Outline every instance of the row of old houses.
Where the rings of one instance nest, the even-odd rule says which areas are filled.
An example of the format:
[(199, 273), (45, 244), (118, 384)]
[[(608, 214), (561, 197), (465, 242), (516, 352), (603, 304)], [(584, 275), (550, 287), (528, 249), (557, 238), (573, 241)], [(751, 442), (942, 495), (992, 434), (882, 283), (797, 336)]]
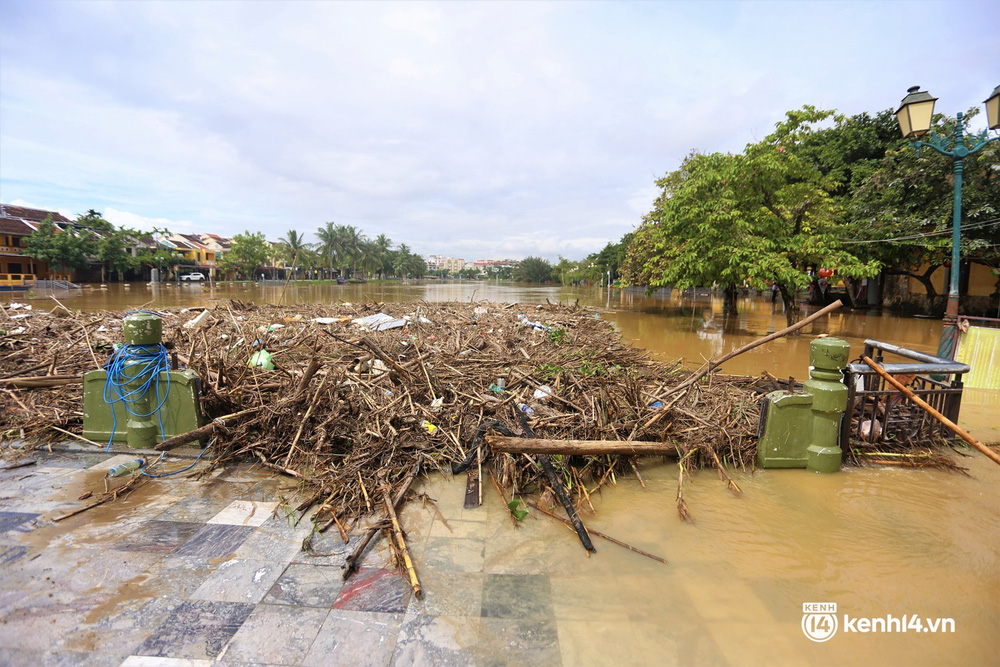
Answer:
[[(0, 203), (0, 286), (24, 285), (39, 280), (62, 280), (74, 282), (88, 282), (102, 280), (101, 266), (95, 260), (90, 267), (65, 272), (24, 254), (28, 239), (48, 217), (60, 231), (71, 228), (100, 238), (112, 232), (102, 229), (82, 226), (57, 212)], [(231, 248), (231, 239), (214, 234), (178, 234), (133, 236), (127, 250), (135, 258), (144, 251), (163, 250), (178, 257), (179, 263), (163, 277), (168, 278), (173, 274), (188, 272), (201, 272), (208, 276), (214, 276), (222, 256)], [(152, 267), (141, 266), (127, 272), (126, 279), (149, 280)]]

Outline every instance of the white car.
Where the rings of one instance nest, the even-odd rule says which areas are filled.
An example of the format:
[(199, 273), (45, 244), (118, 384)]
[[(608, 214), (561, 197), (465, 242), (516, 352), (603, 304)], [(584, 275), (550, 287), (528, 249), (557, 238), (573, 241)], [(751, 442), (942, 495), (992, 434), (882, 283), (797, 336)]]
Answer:
[(205, 281), (205, 276), (199, 272), (195, 272), (180, 276), (179, 281)]

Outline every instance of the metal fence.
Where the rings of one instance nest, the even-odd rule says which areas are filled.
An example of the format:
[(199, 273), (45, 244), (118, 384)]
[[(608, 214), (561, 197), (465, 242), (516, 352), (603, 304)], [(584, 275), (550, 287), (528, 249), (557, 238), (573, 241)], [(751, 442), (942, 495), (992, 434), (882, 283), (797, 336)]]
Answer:
[[(867, 443), (885, 441), (916, 444), (940, 437), (949, 438), (954, 437), (953, 433), (889, 384), (865, 363), (851, 363), (845, 372), (849, 392), (847, 412), (842, 422), (840, 444), (845, 451), (854, 443)], [(968, 365), (914, 351), (891, 344), (869, 339), (865, 341), (865, 354), (926, 402), (954, 422), (958, 421), (963, 389), (962, 376), (971, 370)], [(908, 360), (902, 363), (883, 363), (886, 352)]]

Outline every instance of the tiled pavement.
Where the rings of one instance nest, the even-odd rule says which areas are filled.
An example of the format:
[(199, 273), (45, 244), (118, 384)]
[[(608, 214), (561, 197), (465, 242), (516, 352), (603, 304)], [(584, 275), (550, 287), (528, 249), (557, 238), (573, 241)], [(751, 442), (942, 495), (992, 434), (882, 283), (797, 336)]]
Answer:
[(361, 569), (345, 584), (340, 569), (354, 545), (331, 533), (314, 538), (312, 555), (300, 548), (309, 531), (307, 519), (296, 525), (279, 510), (282, 497), (293, 506), (296, 487), (291, 481), (243, 467), (221, 471), (201, 482), (180, 477), (149, 481), (130, 496), (57, 523), (51, 519), (87, 502), (76, 500), (86, 491), (103, 491), (105, 470), (129, 457), (86, 453), (35, 454), (37, 465), (0, 472), (0, 664), (197, 665), (621, 664), (726, 663), (712, 636), (690, 623), (690, 613), (678, 614), (676, 622), (689, 624), (668, 640), (628, 599), (684, 601), (684, 592), (668, 579), (622, 596), (630, 583), (614, 579), (613, 570), (633, 554), (610, 552), (604, 560), (588, 559), (562, 526), (542, 520), (516, 529), (496, 497), (477, 510), (462, 509), (463, 487), (442, 479), (425, 484), (424, 491), (436, 497), (443, 521), (429, 504), (414, 499), (401, 513), (426, 596), (415, 599), (406, 581), (389, 566), (383, 540), (370, 550)]

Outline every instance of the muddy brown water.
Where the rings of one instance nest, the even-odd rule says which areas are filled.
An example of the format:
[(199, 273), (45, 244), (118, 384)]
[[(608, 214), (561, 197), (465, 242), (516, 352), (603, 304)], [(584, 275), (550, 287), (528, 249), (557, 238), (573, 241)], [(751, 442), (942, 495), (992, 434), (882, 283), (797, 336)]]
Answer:
[[(609, 545), (591, 559), (542, 546), (541, 558), (578, 558), (582, 599), (595, 606), (594, 617), (621, 623), (623, 632), (657, 632), (669, 645), (671, 631), (704, 634), (725, 660), (738, 664), (837, 664), (865, 662), (879, 664), (996, 664), (1000, 627), (1000, 467), (974, 453), (962, 461), (970, 476), (942, 472), (893, 469), (847, 469), (835, 475), (810, 474), (803, 470), (768, 470), (736, 474), (744, 494), (734, 498), (711, 472), (698, 473), (684, 487), (696, 524), (684, 525), (675, 512), (676, 468), (650, 460), (641, 467), (647, 489), (630, 477), (594, 499), (598, 514), (584, 517), (592, 526), (669, 559), (666, 567)], [(284, 303), (483, 300), (530, 304), (548, 301), (599, 307), (627, 341), (667, 360), (683, 358), (691, 367), (785, 326), (784, 313), (767, 299), (742, 299), (738, 318), (724, 324), (719, 299), (688, 299), (640, 292), (520, 287), (478, 283), (355, 284), (347, 286), (290, 285)], [(868, 337), (933, 354), (941, 331), (941, 321), (842, 310), (807, 328), (802, 335), (779, 339), (726, 363), (725, 372), (756, 375), (765, 370), (778, 377), (807, 378), (809, 341), (819, 332), (848, 339), (855, 358)], [(127, 289), (117, 285), (58, 298), (69, 307), (90, 311), (127, 308), (207, 306), (231, 298), (276, 304), (281, 296), (281, 285), (157, 286), (134, 284)], [(960, 423), (984, 442), (1000, 441), (1000, 392), (966, 391)], [(803, 603), (837, 603), (838, 631), (827, 642), (814, 642), (804, 635)], [(574, 654), (607, 657), (605, 639), (574, 637)], [(885, 619), (889, 631), (905, 614), (907, 632), (864, 632), (859, 618)], [(951, 619), (955, 631), (929, 632), (926, 625), (938, 619)], [(511, 558), (524, 558), (526, 530), (512, 543)], [(918, 633), (913, 618), (918, 616), (926, 629)], [(31, 301), (39, 308), (52, 301), (40, 298)]]

